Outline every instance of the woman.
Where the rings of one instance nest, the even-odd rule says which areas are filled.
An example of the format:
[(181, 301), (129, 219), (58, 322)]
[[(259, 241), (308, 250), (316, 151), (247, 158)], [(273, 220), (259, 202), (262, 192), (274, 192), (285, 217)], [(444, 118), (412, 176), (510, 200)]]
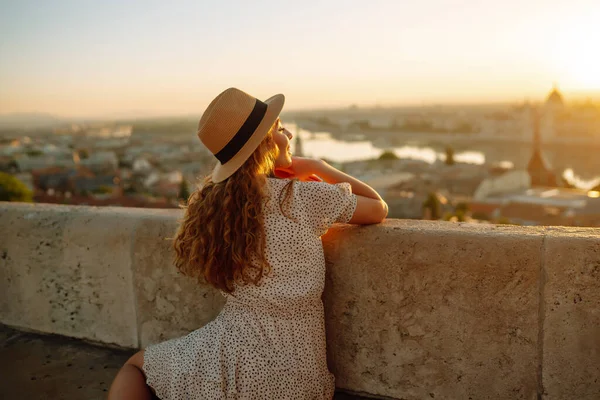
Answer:
[(184, 217), (174, 241), (176, 256), (175, 265), (185, 274), (206, 282), (221, 290), (228, 301), (215, 320), (184, 337), (150, 346), (131, 357), (116, 376), (109, 393), (109, 399), (149, 399), (155, 395), (163, 399), (331, 399), (334, 391), (334, 377), (327, 369), (323, 306), (321, 299), (325, 277), (325, 262), (320, 237), (334, 223), (372, 224), (381, 222), (387, 216), (387, 205), (372, 188), (319, 160), (291, 156), (289, 144), (292, 134), (282, 126), (278, 116), (284, 104), (284, 95), (276, 95), (263, 102), (235, 88), (229, 88), (213, 100), (200, 120), (198, 134), (202, 142), (218, 159), (217, 165), (202, 187), (191, 195)]

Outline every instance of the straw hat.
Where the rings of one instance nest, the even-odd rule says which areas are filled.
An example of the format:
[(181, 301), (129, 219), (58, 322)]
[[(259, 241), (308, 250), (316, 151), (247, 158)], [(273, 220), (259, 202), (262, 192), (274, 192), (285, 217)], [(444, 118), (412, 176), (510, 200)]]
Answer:
[(229, 88), (217, 96), (209, 105), (203, 114), (199, 122), (197, 134), (202, 142), (212, 153), (217, 158), (218, 162), (212, 173), (212, 181), (216, 183), (225, 180), (244, 164), (264, 138), (277, 119), (283, 107), (285, 99), (281, 93), (273, 96), (263, 102), (236, 88)]

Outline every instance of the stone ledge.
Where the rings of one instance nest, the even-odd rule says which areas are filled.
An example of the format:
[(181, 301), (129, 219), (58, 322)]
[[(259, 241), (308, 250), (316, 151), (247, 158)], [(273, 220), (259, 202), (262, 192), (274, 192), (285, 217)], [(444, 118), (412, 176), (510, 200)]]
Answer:
[[(401, 220), (390, 220), (381, 225), (364, 227), (341, 225), (330, 230), (324, 238), (328, 271), (324, 297), (328, 338), (328, 359), (339, 389), (392, 398), (503, 398), (593, 399), (600, 391), (600, 230), (589, 228), (496, 226)], [(132, 347), (138, 347), (187, 333), (207, 323), (219, 312), (224, 299), (215, 291), (178, 275), (171, 263), (170, 241), (182, 212), (178, 210), (156, 210), (0, 203), (0, 213), (8, 228), (0, 231), (0, 322), (18, 327)]]

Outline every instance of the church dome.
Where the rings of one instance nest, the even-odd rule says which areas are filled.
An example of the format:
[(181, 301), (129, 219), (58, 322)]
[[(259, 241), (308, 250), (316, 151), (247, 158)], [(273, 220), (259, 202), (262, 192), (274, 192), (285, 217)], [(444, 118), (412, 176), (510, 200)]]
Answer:
[(564, 102), (563, 97), (559, 90), (555, 86), (548, 96), (545, 104), (548, 105), (564, 106)]

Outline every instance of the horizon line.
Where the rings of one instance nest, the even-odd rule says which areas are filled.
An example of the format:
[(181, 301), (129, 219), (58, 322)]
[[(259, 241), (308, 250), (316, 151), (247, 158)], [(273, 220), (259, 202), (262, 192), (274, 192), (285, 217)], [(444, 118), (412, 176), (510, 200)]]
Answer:
[[(354, 108), (364, 110), (404, 108), (429, 107), (468, 107), (504, 105), (521, 106), (526, 104), (533, 105), (544, 103), (546, 97), (540, 100), (532, 100), (527, 97), (517, 100), (502, 100), (470, 101), (428, 101), (409, 103), (393, 103), (389, 102), (361, 104), (350, 102), (344, 105), (327, 105), (311, 107), (299, 107), (282, 110), (282, 114), (299, 112), (336, 111), (349, 110)], [(157, 111), (140, 110), (107, 112), (99, 115), (67, 115), (55, 114), (51, 112), (35, 110), (28, 111), (18, 111), (3, 113), (0, 112), (0, 117), (27, 115), (38, 115), (53, 118), (65, 122), (76, 120), (104, 121), (109, 120), (115, 121), (133, 119), (142, 119), (199, 117), (201, 113), (184, 111), (180, 113), (164, 113)], [(565, 101), (568, 104), (577, 104), (583, 101), (591, 101), (595, 103), (599, 101), (600, 91), (594, 92), (595, 96), (589, 95), (577, 98), (577, 100)]]

